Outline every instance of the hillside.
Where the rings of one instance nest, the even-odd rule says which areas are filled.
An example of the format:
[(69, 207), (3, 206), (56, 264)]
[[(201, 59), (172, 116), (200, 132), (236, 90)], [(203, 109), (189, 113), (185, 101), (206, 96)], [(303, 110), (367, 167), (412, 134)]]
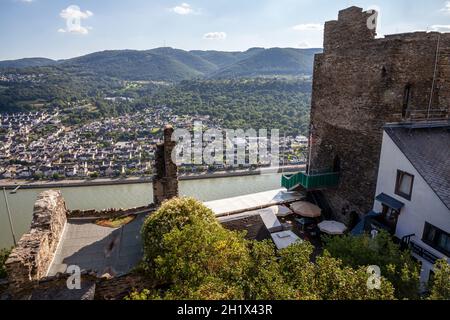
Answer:
[(224, 128), (235, 129), (265, 128), (270, 129), (278, 129), (287, 134), (305, 134), (308, 128), (310, 99), (312, 84), (311, 80), (298, 79), (252, 78), (253, 79), (190, 80), (157, 92), (147, 99), (148, 105), (164, 105), (171, 109), (175, 114), (208, 115), (215, 119), (220, 120)]
[[(111, 77), (123, 80), (149, 80), (177, 82), (181, 80), (204, 76), (201, 71), (202, 67), (194, 63), (190, 66), (187, 62), (183, 63), (181, 58), (176, 58), (166, 54), (148, 51), (121, 50), (119, 51), (103, 51), (72, 59), (66, 60), (58, 65), (59, 68), (63, 68), (68, 72), (77, 72), (81, 70), (88, 72), (92, 72), (99, 76), (104, 76)], [(198, 71), (195, 67), (199, 68)]]
[(0, 69), (9, 68), (20, 68), (35, 67), (39, 67), (53, 65), (57, 63), (56, 61), (50, 59), (44, 58), (25, 58), (21, 59), (15, 60), (10, 60), (0, 61)]
[(24, 59), (0, 62), (0, 72), (8, 68), (26, 69), (35, 68), (37, 73), (42, 66), (56, 67), (63, 72), (79, 74), (85, 72), (102, 77), (109, 77), (124, 80), (137, 80), (177, 82), (197, 78), (219, 78), (252, 77), (271, 75), (295, 75), (312, 74), (313, 58), (315, 53), (320, 52), (320, 49), (271, 48), (273, 49), (253, 48), (243, 52), (199, 51), (200, 50), (188, 51), (170, 48), (157, 48), (144, 51), (130, 50), (113, 50), (98, 52), (71, 59), (57, 61), (41, 58)]
[(204, 59), (216, 65), (217, 68), (223, 68), (229, 66), (246, 59), (253, 55), (266, 50), (263, 48), (252, 48), (244, 52), (235, 52), (213, 51), (202, 51), (198, 50), (190, 51), (191, 53)]
[[(71, 59), (57, 61), (39, 58), (0, 62), (0, 112), (11, 112), (34, 109), (44, 106), (64, 106), (69, 101), (80, 101), (86, 99), (97, 101), (105, 96), (125, 96), (133, 99), (147, 97), (163, 87), (175, 85), (187, 80), (234, 80), (265, 77), (294, 78), (312, 75), (314, 54), (321, 49), (261, 48), (253, 48), (243, 52), (201, 51), (187, 51), (170, 48), (158, 48), (144, 51), (130, 50), (114, 50), (98, 52)], [(232, 89), (232, 84), (223, 82), (224, 89), (228, 86)], [(275, 83), (270, 82), (270, 90), (274, 89)], [(238, 91), (242, 92), (244, 86), (239, 86)]]
[(313, 71), (314, 54), (322, 52), (320, 49), (308, 49), (304, 50), (288, 48), (272, 48), (270, 49), (262, 50), (258, 51), (244, 59), (228, 66), (223, 67), (223, 68), (211, 75), (211, 77), (216, 78), (254, 77), (259, 76), (282, 75), (311, 75)]

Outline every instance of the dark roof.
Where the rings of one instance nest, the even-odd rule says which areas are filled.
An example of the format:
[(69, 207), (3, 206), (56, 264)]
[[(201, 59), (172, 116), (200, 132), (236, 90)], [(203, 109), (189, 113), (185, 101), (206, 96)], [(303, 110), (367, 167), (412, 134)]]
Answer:
[(420, 128), (402, 125), (386, 125), (384, 129), (398, 147), (404, 154), (445, 205), (450, 209), (450, 124), (441, 124), (443, 125), (424, 126)]
[(260, 241), (268, 239), (271, 239), (270, 233), (266, 227), (263, 220), (259, 214), (251, 213), (243, 213), (243, 214), (221, 217), (217, 220), (227, 229), (234, 231), (247, 231), (246, 239), (251, 240), (256, 240)]
[(404, 207), (405, 204), (399, 201), (394, 198), (383, 193), (376, 197), (376, 200), (387, 206), (392, 209), (399, 211), (400, 209)]

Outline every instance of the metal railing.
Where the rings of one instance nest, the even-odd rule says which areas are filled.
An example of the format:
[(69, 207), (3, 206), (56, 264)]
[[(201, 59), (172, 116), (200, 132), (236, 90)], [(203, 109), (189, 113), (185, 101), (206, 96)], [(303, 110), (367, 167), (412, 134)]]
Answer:
[(339, 178), (340, 174), (335, 172), (331, 172), (318, 174), (313, 174), (309, 175), (303, 172), (301, 172), (291, 175), (283, 175), (281, 185), (288, 190), (292, 190), (301, 187), (307, 190), (316, 190), (335, 187), (339, 184)]
[(427, 261), (433, 264), (440, 258), (429, 251), (413, 241), (411, 241), (409, 246), (410, 246), (412, 252), (423, 258)]
[(425, 110), (407, 110), (406, 114), (405, 121), (440, 121), (450, 119), (449, 116), (449, 111), (446, 109), (432, 109), (428, 110), (423, 109)]
[(412, 234), (406, 236), (402, 238), (401, 243), (402, 250), (403, 249), (410, 249), (412, 253), (413, 253), (433, 264), (440, 258), (411, 239), (416, 236), (414, 235), (416, 234)]

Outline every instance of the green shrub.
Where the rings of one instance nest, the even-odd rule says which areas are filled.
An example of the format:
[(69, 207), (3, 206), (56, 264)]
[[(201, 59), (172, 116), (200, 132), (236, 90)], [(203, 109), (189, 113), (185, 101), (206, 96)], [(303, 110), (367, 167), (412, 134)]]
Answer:
[(430, 294), (429, 299), (434, 300), (450, 300), (450, 266), (446, 259), (442, 259), (437, 261), (434, 267), (434, 279), (432, 280)]
[(1, 249), (0, 252), (0, 279), (4, 278), (7, 276), (5, 266), (6, 260), (7, 260), (9, 255), (11, 252), (11, 250), (9, 249)]
[(296, 291), (296, 298), (303, 300), (390, 300), (394, 299), (394, 289), (391, 283), (386, 279), (381, 276), (379, 288), (369, 288), (368, 283), (369, 275), (366, 267), (353, 268), (348, 266), (345, 266), (341, 260), (331, 257), (326, 251), (323, 255), (317, 256), (314, 264), (311, 260), (311, 256), (313, 252), (313, 248), (311, 244), (307, 242), (303, 242), (291, 246), (281, 251), (281, 258), (280, 263), (283, 274), (287, 282), (291, 283)]
[(278, 252), (270, 241), (261, 242), (246, 240), (245, 234), (227, 230), (219, 224), (211, 211), (198, 201), (187, 198), (177, 198), (164, 203), (156, 213), (145, 221), (142, 231), (144, 242), (145, 258), (142, 265), (156, 285), (140, 292), (134, 292), (126, 299), (139, 300), (155, 299), (222, 300), (234, 300), (238, 299), (255, 300), (277, 300), (292, 299), (315, 300), (394, 299), (394, 289), (391, 283), (382, 276), (379, 289), (371, 289), (368, 285), (369, 276), (366, 265), (353, 268), (337, 258), (333, 258), (326, 252), (312, 263), (313, 246), (308, 242), (298, 243)]
[(325, 242), (324, 249), (330, 253), (332, 257), (338, 258), (346, 265), (356, 269), (360, 267), (375, 265), (379, 266), (381, 271), (381, 275), (385, 277), (394, 285), (396, 297), (400, 299), (419, 299), (420, 275), (420, 265), (412, 259), (410, 252), (401, 250), (399, 245), (395, 244), (390, 235), (386, 232), (381, 232), (373, 239), (368, 235), (357, 236), (357, 237), (349, 235), (340, 237), (331, 237), (325, 238)]
[(212, 224), (218, 224), (218, 223), (212, 211), (199, 202), (192, 198), (175, 198), (162, 204), (162, 205), (155, 213), (148, 217), (144, 223), (142, 230), (142, 236), (144, 248), (144, 261), (146, 266), (151, 269), (154, 265), (154, 261), (157, 257), (159, 255), (164, 252), (163, 243), (163, 238), (165, 234), (169, 233), (175, 228), (180, 229), (192, 223), (194, 218), (198, 218)]
[(260, 242), (256, 241), (248, 241), (248, 245), (250, 252), (249, 264), (245, 273), (243, 284), (246, 299), (253, 300), (283, 300), (294, 299), (296, 296), (296, 291), (293, 287), (291, 282), (286, 280), (282, 273), (282, 271), (277, 259), (276, 249), (274, 245), (270, 240)]

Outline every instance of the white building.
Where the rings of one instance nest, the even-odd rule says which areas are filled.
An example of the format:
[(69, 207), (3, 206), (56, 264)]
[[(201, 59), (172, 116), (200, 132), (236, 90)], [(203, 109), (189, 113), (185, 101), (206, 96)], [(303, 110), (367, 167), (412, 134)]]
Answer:
[(436, 259), (446, 258), (450, 264), (450, 123), (445, 124), (423, 125), (390, 124), (385, 126), (383, 134), (383, 139), (376, 193), (376, 200), (371, 214), (374, 218), (372, 228), (381, 225), (391, 231), (405, 245), (409, 245), (414, 257), (422, 264), (421, 282), (427, 282), (433, 274), (433, 265)]

